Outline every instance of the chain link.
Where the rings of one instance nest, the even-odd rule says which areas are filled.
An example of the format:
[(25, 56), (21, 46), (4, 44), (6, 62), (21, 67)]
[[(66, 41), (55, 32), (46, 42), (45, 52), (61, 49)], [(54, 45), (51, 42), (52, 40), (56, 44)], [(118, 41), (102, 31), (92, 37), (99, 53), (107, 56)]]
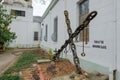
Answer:
[[(66, 21), (68, 34), (69, 35), (69, 39), (67, 39), (63, 45), (62, 45), (60, 49), (57, 50), (59, 51), (55, 52), (57, 53), (53, 55), (53, 61), (59, 60), (60, 53), (64, 50), (62, 49), (65, 49), (66, 48), (68, 44), (70, 44), (72, 52), (73, 52), (73, 56), (75, 65), (77, 70), (78, 75), (79, 74), (83, 73), (81, 71), (79, 59), (77, 55), (76, 48), (75, 43), (74, 45), (73, 38), (74, 38), (86, 27), (87, 27), (90, 22), (97, 14), (97, 13), (98, 12), (94, 11), (89, 14), (88, 15), (83, 23), (79, 26), (77, 28), (73, 34), (72, 31), (72, 30), (70, 26), (70, 22), (68, 12), (69, 11), (65, 10), (64, 13)], [(81, 54), (84, 55), (86, 54)]]
[[(78, 56), (77, 57), (76, 47), (73, 41), (73, 39), (72, 39), (70, 44), (73, 55), (74, 62), (77, 69), (77, 73), (81, 73), (80, 70), (81, 72), (80, 68), (81, 69), (79, 64), (80, 64)], [(66, 21), (67, 27), (67, 29), (69, 37), (72, 35), (72, 30), (70, 24), (69, 15), (67, 10), (65, 10), (64, 13)]]

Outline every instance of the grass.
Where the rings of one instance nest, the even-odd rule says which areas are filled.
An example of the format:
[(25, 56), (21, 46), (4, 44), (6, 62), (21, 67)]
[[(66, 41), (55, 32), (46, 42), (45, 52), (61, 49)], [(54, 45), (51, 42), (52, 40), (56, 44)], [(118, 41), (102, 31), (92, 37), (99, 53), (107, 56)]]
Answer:
[(19, 72), (20, 70), (28, 68), (32, 66), (32, 64), (37, 62), (37, 59), (42, 58), (46, 58), (46, 57), (40, 54), (35, 53), (31, 52), (27, 52), (29, 53), (24, 53), (18, 60), (14, 65), (7, 70), (6, 70), (4, 74), (11, 74), (13, 72)]
[(0, 76), (0, 80), (20, 80), (21, 79), (19, 75), (2, 75), (4, 76)]

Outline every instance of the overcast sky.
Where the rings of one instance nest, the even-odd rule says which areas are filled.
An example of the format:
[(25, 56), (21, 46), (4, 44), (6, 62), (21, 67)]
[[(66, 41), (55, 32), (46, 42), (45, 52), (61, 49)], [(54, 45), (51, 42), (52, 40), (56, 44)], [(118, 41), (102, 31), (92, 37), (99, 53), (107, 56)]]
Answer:
[(32, 0), (33, 11), (33, 15), (36, 16), (42, 16), (49, 4), (50, 4), (51, 0), (44, 0), (46, 1), (45, 5), (41, 0)]

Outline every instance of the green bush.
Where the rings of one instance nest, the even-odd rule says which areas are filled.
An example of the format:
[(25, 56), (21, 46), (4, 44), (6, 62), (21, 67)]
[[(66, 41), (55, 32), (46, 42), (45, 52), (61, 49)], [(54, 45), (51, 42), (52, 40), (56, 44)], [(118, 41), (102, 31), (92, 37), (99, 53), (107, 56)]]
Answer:
[(9, 27), (8, 27), (12, 21), (13, 17), (14, 19), (15, 17), (7, 13), (7, 9), (6, 11), (0, 3), (0, 49), (6, 50), (5, 49), (5, 48), (9, 43), (10, 42), (14, 39), (16, 38), (16, 36), (14, 32), (11, 32)]

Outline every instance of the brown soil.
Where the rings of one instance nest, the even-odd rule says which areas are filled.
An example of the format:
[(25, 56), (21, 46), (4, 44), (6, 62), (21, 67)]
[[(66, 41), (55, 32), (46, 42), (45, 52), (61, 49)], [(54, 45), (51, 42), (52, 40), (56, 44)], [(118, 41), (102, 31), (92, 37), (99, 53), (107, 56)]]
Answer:
[[(52, 69), (49, 69), (49, 68), (54, 66), (50, 64), (52, 63), (44, 63), (37, 65), (40, 66), (42, 70), (41, 70), (45, 79), (46, 80), (50, 80), (50, 79), (55, 77), (62, 76), (70, 74), (76, 70), (75, 66), (68, 60), (63, 60), (65, 61), (61, 61), (57, 62), (54, 64), (55, 68), (53, 68), (54, 73), (53, 71), (52, 73)], [(33, 74), (40, 78), (39, 75), (37, 67), (33, 67), (35, 68), (30, 68), (22, 70), (21, 73), (22, 71), (23, 80), (35, 80), (33, 78)], [(32, 73), (35, 71), (37, 73)]]
[[(40, 66), (41, 66), (43, 75), (45, 78), (45, 80), (48, 80), (52, 78), (65, 75), (70, 74), (75, 71), (76, 71), (76, 69), (74, 65), (68, 60), (67, 59), (63, 59), (60, 61), (58, 61), (54, 63), (54, 65), (51, 64), (51, 62), (47, 63), (36, 64), (38, 65), (36, 66), (31, 68), (21, 70), (20, 73), (22, 73), (23, 80), (35, 80), (33, 78), (33, 74), (37, 75), (38, 78), (39, 76), (39, 72), (38, 74), (37, 66)], [(12, 52), (13, 54), (17, 52), (21, 51), (25, 53), (29, 52), (29, 51), (34, 53), (43, 54), (45, 56), (50, 56), (47, 51), (46, 51), (43, 49), (19, 49), (15, 50)], [(55, 67), (52, 69), (50, 68)]]
[(50, 63), (46, 63), (40, 64), (41, 68), (43, 72), (43, 77), (44, 75), (45, 80), (48, 80), (52, 78), (65, 75), (70, 74), (76, 70), (75, 66), (72, 64), (71, 63), (69, 60), (65, 60), (63, 61), (55, 62), (55, 64), (53, 65)]
[(23, 78), (22, 80), (34, 80), (32, 76), (32, 74), (33, 68), (27, 68), (29, 69), (25, 69), (21, 71)]

